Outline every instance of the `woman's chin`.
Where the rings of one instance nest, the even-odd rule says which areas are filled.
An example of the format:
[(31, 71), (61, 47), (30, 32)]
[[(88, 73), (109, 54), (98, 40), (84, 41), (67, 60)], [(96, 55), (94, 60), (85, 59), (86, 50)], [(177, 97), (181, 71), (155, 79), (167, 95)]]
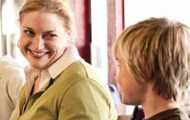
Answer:
[(48, 65), (43, 63), (30, 63), (31, 66), (35, 68), (40, 70), (48, 68)]

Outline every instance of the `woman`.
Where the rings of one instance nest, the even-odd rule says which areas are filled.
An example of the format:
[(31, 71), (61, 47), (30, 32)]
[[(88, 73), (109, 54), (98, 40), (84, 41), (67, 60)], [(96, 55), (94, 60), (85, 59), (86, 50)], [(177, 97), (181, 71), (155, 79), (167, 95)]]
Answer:
[(116, 117), (110, 94), (97, 79), (96, 75), (89, 65), (79, 56), (73, 41), (75, 40), (72, 16), (66, 1), (56, 0), (27, 0), (24, 4), (20, 12), (20, 29), (21, 33), (20, 36), (19, 47), (23, 55), (28, 61), (31, 66), (26, 68), (26, 75), (27, 83), (21, 92), (18, 105), (11, 117), (11, 120), (82, 120), (116, 120)]

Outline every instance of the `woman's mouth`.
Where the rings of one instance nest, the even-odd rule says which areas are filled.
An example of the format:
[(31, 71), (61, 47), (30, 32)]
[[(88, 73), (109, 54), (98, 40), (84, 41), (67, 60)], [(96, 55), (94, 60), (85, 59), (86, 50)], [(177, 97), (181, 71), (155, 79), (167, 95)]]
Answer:
[(41, 57), (45, 55), (47, 53), (42, 52), (44, 53), (32, 52), (31, 52), (34, 57)]
[(30, 54), (34, 57), (36, 58), (40, 58), (47, 54), (49, 52), (46, 50), (31, 50), (29, 49)]

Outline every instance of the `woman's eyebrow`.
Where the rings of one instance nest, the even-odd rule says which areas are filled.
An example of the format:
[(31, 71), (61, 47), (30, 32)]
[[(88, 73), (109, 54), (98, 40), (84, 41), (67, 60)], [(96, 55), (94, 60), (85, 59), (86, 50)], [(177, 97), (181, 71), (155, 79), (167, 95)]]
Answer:
[(48, 30), (43, 33), (54, 33), (56, 31), (54, 30)]
[(33, 29), (29, 27), (25, 26), (22, 27), (25, 29), (32, 30), (33, 32)]

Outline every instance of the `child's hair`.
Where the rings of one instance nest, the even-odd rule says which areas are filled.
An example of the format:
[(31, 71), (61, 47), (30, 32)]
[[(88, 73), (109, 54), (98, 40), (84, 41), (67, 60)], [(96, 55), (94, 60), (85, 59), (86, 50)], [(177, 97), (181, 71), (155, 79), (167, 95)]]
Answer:
[(181, 23), (176, 21), (172, 21), (165, 18), (152, 18), (140, 22), (129, 27), (120, 35), (113, 48), (115, 57), (119, 59), (124, 59), (129, 67), (130, 70), (136, 80), (146, 82), (153, 83), (153, 90), (159, 95), (167, 99), (172, 99), (176, 100), (179, 88), (184, 86), (187, 82), (189, 78), (189, 65), (188, 61), (190, 54), (189, 50), (190, 44), (189, 27)]

